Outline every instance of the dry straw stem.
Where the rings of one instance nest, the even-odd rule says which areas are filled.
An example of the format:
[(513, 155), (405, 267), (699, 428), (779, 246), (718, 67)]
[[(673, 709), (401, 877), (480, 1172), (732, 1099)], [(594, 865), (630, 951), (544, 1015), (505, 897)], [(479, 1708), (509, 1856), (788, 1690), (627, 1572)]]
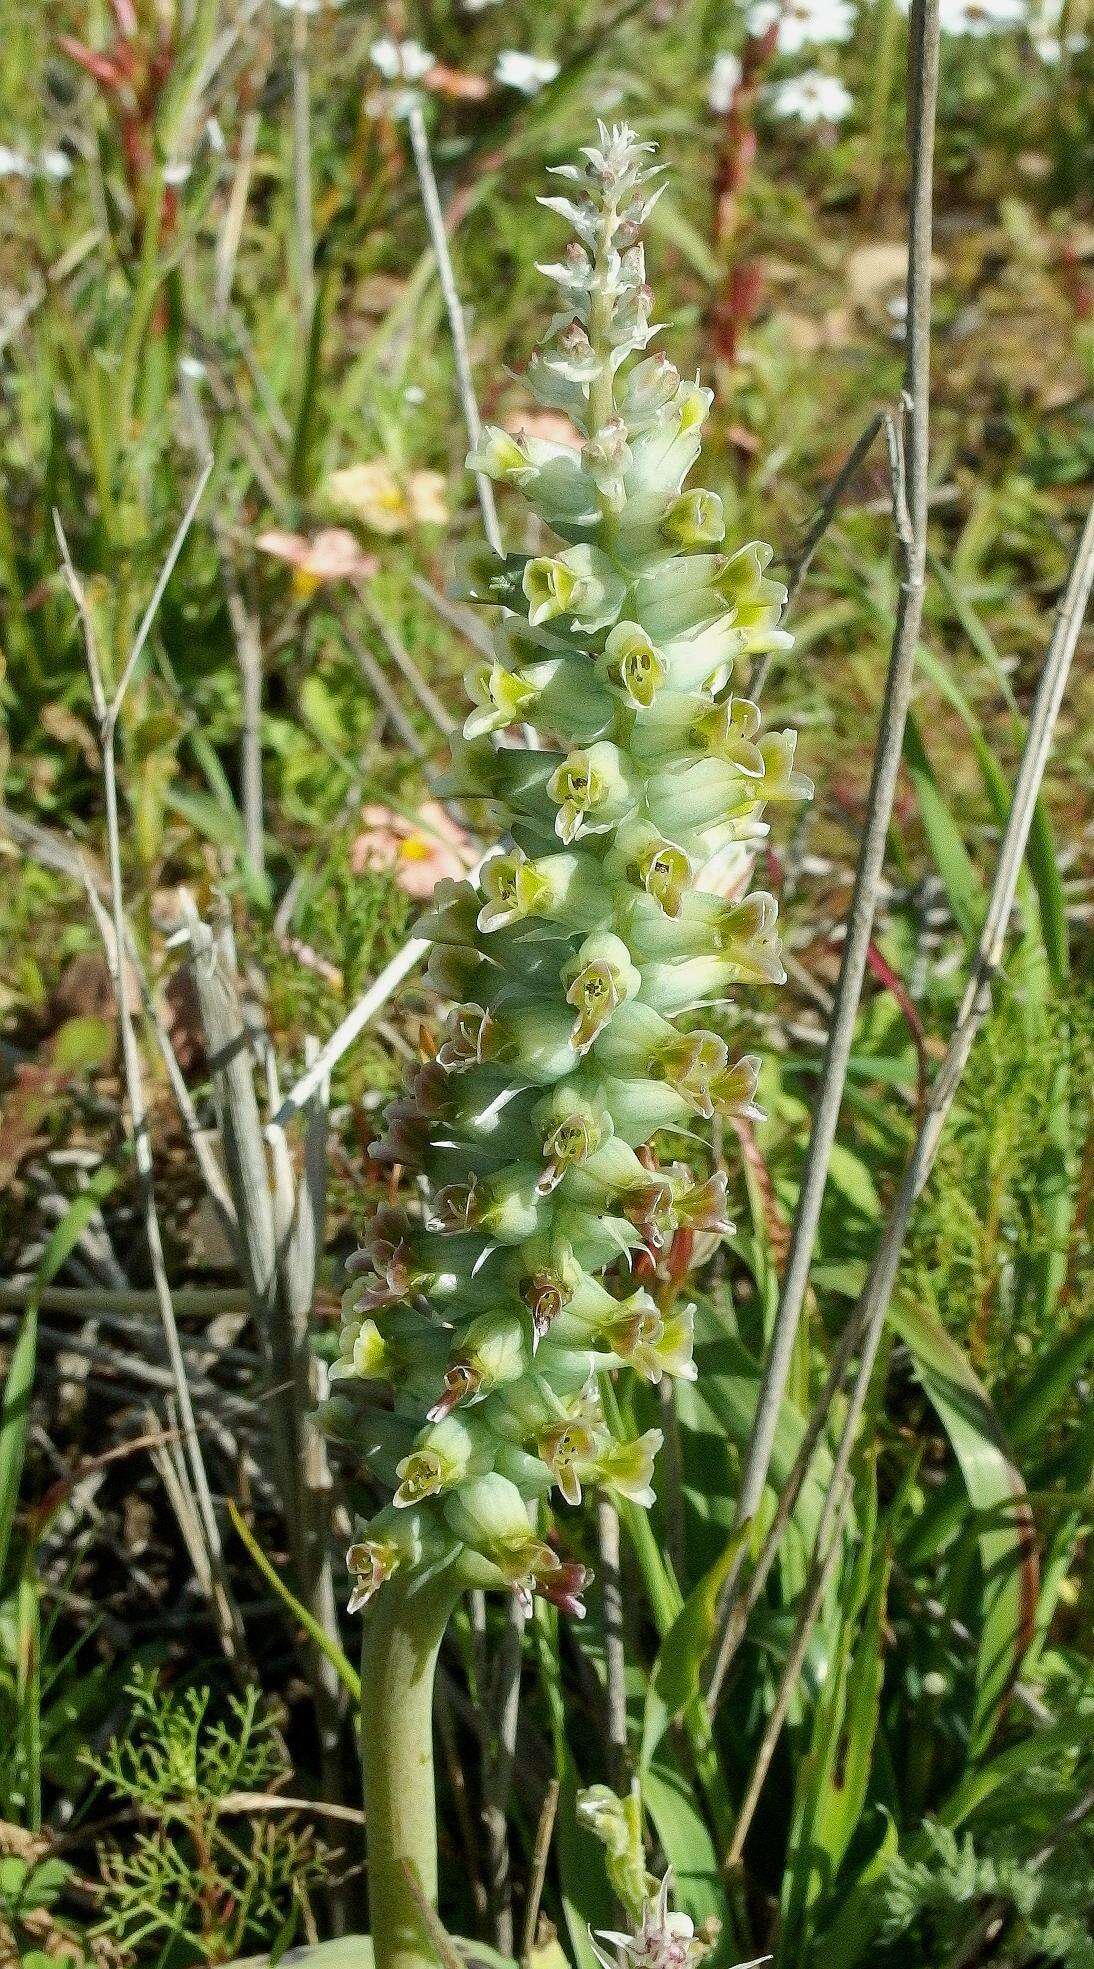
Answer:
[(283, 1127), (294, 1114), (302, 1109), (325, 1077), (329, 1076), (337, 1061), (365, 1028), (375, 1014), (395, 992), (402, 981), (423, 959), (429, 948), (428, 940), (412, 937), (383, 969), (322, 1048), (293, 1088), (286, 1094), (275, 1116), (275, 1122)]
[[(871, 449), (879, 432), (888, 420), (888, 412), (879, 409), (870, 420), (835, 477), (826, 490), (798, 547), (785, 563), (787, 576), (787, 599), (784, 614), (789, 615), (802, 586), (818, 546), (830, 527), (844, 495)], [(772, 652), (767, 652), (758, 658), (748, 680), (747, 695), (757, 700), (762, 692), (772, 663)]]
[(307, 42), (308, 30), (307, 9), (297, 6), (292, 13), (292, 151), (296, 269), (302, 334), (310, 335), (315, 304), (313, 205), (312, 196), (310, 89)]
[(180, 1456), (180, 1480), (187, 1474), (193, 1489), (193, 1517), (201, 1535), (188, 1539), (200, 1580), (209, 1598), (226, 1653), (234, 1661), (245, 1652), (242, 1624), (225, 1572), (220, 1537), (194, 1413), (184, 1356), (168, 1279), (153, 1180), (153, 1166), (141, 1067), (134, 1029), (127, 968), (122, 955), (126, 948), (116, 763), (116, 727), (128, 687), (151, 630), (155, 615), (193, 520), (212, 465), (207, 459), (158, 577), (114, 691), (108, 699), (90, 609), (73, 563), (60, 515), (53, 515), (66, 580), (80, 619), (103, 760), (111, 915), (109, 920), (89, 872), (86, 877), (87, 892), (113, 973), (117, 998), (123, 1068), (147, 1248), (178, 1407), (185, 1464)]
[[(464, 316), (456, 284), (420, 100), (416, 95), (410, 98), (407, 120), (422, 201), (450, 327), (460, 401), (471, 450), (477, 448), (480, 436), (480, 422), (471, 369)], [(493, 551), (500, 556), (503, 550), (492, 485), (483, 472), (475, 471), (475, 484), (486, 536)]]
[[(922, 615), (926, 560), (933, 158), (938, 68), (939, 0), (913, 0), (909, 56), (909, 109), (912, 149), (908, 283), (908, 328), (904, 407), (905, 438), (895, 437), (901, 466), (894, 489), (902, 578), (860, 853), (847, 922), (842, 963), (780, 1299), (743, 1467), (735, 1521), (738, 1528), (755, 1516), (766, 1486), (778, 1417), (785, 1396), (807, 1285), (829, 1162), (843, 1096), (902, 750)], [(707, 1690), (709, 1707), (716, 1708), (739, 1633), (732, 1617), (745, 1557), (743, 1545), (732, 1565), (721, 1596), (718, 1646)]]
[[(124, 921), (125, 951), (138, 983), (145, 1014), (154, 1033), (182, 1119), (206, 1187), (230, 1241), (234, 1244), (236, 1228), (232, 1203), (206, 1130), (202, 1127), (184, 1079), (167, 1027), (158, 1008), (128, 920)], [(0, 806), (0, 823), (13, 841), (44, 866), (60, 871), (87, 891), (91, 888), (99, 905), (110, 899), (109, 883), (100, 879), (85, 855), (65, 840)], [(109, 938), (110, 951), (114, 951), (113, 930), (108, 914), (100, 909), (95, 912), (101, 934)]]
[[(927, 1109), (862, 1294), (847, 1327), (837, 1359), (847, 1360), (857, 1346), (861, 1351), (818, 1528), (811, 1567), (784, 1668), (734, 1833), (729, 1864), (739, 1859), (770, 1761), (793, 1695), (810, 1636), (832, 1572), (851, 1495), (849, 1467), (912, 1210), (930, 1174), (952, 1102), (978, 1032), (989, 1009), (1034, 812), (1051, 745), (1052, 737), (1094, 578), (1094, 506), (1079, 543), (1030, 716), (1026, 741), (978, 948), (944, 1061), (933, 1083)], [(830, 1405), (822, 1398), (814, 1416), (826, 1419)]]
[(527, 1893), (521, 1945), (520, 1962), (527, 1965), (532, 1957), (550, 1849), (561, 1789), (560, 1779), (552, 1778), (548, 1785), (537, 1828)]
[[(287, 1524), (300, 1598), (326, 1639), (337, 1644), (338, 1627), (329, 1549), (330, 1481), (325, 1448), (311, 1415), (319, 1395), (308, 1337), (325, 1206), (328, 1105), (326, 1076), (320, 1070), (308, 1100), (303, 1173), (296, 1184), (282, 1128), (275, 1122), (264, 1130), (255, 1087), (253, 1048), (238, 987), (226, 925), (217, 935), (200, 917), (184, 891), (182, 901), (226, 1169), (237, 1221), (239, 1256), (274, 1393), (270, 1413), (274, 1468)], [(337, 1795), (343, 1696), (325, 1653), (313, 1647), (308, 1650), (308, 1669), (319, 1724), (327, 1795)]]
[(514, 1940), (512, 1901), (512, 1877), (507, 1817), (514, 1765), (519, 1714), (521, 1658), (526, 1616), (520, 1601), (514, 1596), (509, 1603), (498, 1664), (497, 1688), (494, 1709), (497, 1722), (487, 1738), (493, 1752), (488, 1756), (484, 1782), (483, 1816), (486, 1832), (487, 1881), (496, 1946), (503, 1954), (512, 1955)]
[(620, 1523), (618, 1510), (611, 1498), (602, 1493), (597, 1498), (597, 1517), (604, 1637), (607, 1703), (607, 1730), (609, 1753), (609, 1781), (615, 1791), (623, 1791), (626, 1781), (627, 1719), (625, 1678), (626, 1670), (620, 1561)]
[[(158, 1309), (158, 1298), (154, 1291), (129, 1288), (110, 1289), (106, 1288), (41, 1286), (28, 1284), (0, 1284), (0, 1308), (19, 1308), (33, 1302), (45, 1312), (56, 1311), (78, 1314), (117, 1313), (139, 1316)], [(172, 1296), (176, 1315), (216, 1318), (225, 1313), (236, 1313), (248, 1309), (248, 1295), (238, 1288), (175, 1288)]]

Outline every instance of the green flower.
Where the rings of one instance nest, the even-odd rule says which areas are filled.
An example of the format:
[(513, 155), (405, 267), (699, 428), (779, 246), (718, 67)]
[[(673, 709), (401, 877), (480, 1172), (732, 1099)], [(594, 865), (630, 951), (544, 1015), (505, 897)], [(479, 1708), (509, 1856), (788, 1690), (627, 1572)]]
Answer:
[[(547, 1543), (546, 1512), (597, 1484), (643, 1507), (651, 1502), (660, 1431), (620, 1437), (604, 1417), (597, 1376), (627, 1368), (644, 1382), (695, 1378), (693, 1310), (656, 1286), (681, 1233), (728, 1234), (726, 1173), (712, 1170), (703, 1130), (717, 1116), (756, 1115), (757, 1059), (733, 1059), (720, 1032), (678, 1018), (782, 977), (773, 899), (759, 891), (730, 904), (702, 878), (725, 848), (764, 839), (770, 810), (809, 794), (790, 732), (762, 733), (759, 708), (732, 690), (741, 665), (789, 642), (780, 620), (786, 598), (762, 542), (725, 543), (726, 516), (717, 493), (684, 484), (698, 456), (712, 393), (655, 351), (640, 231), (658, 190), (646, 147), (626, 129), (602, 130), (548, 204), (577, 234), (548, 275), (561, 304), (526, 374), (533, 396), (570, 416), (580, 442), (570, 446), (488, 427), (468, 463), (526, 500), (549, 535), (536, 555), (464, 555), (465, 592), (494, 612), (493, 653), (467, 671), (470, 710), (443, 785), (451, 797), (482, 800), (502, 839), (471, 880), (441, 882), (418, 930), (433, 946), (425, 979), (448, 1004), (437, 1052), (389, 1106), (373, 1158), (403, 1184), (403, 1206), (379, 1211), (346, 1301), (325, 1425), (364, 1454), (389, 1503), (352, 1546), (353, 1606), (364, 1605), (396, 1570), (416, 1576), (447, 1565), (460, 1585), (543, 1594), (567, 1613), (581, 1613), (587, 1571)], [(661, 1130), (686, 1143), (687, 1163), (660, 1162)]]

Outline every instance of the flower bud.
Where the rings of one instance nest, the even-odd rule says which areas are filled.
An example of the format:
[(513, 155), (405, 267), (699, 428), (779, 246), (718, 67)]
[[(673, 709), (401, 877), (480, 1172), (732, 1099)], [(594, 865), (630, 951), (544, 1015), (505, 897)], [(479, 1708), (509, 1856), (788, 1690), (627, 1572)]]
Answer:
[(676, 396), (680, 386), (679, 372), (663, 352), (639, 362), (631, 371), (619, 395), (620, 414), (632, 435), (640, 432), (659, 419)]

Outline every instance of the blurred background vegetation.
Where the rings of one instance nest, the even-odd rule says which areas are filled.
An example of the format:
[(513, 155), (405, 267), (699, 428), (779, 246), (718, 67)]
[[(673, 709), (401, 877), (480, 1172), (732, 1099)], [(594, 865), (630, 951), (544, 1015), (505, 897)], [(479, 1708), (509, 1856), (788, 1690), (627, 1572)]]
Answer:
[[(530, 422), (519, 370), (545, 322), (536, 260), (555, 257), (558, 223), (536, 206), (546, 170), (616, 116), (658, 141), (672, 172), (647, 255), (673, 357), (717, 389), (703, 465), (736, 537), (764, 536), (786, 557), (870, 416), (899, 392), (903, 353), (906, 18), (894, 0), (747, 8), (698, 0), (294, 6), (263, 0), (7, 0), (0, 43), (0, 1085), (0, 1343), (8, 1376), (0, 1437), (0, 1961), (215, 1962), (336, 1931), (362, 1897), (351, 1732), (331, 1753), (278, 1575), (297, 1588), (276, 1496), (248, 1444), (269, 1403), (269, 1367), (154, 1044), (142, 1044), (160, 1222), (247, 1655), (227, 1661), (163, 1469), (173, 1416), (124, 1107), (113, 985), (78, 872), (105, 873), (101, 753), (78, 617), (60, 572), (56, 510), (81, 577), (107, 681), (118, 679), (209, 448), (214, 472), (161, 599), (118, 726), (124, 892), (135, 945), (202, 1120), (210, 1113), (204, 1028), (176, 948), (180, 885), (230, 927), (267, 1118), (314, 1035), (324, 1040), (410, 934), (418, 896), (471, 847), (428, 792), (476, 645), (450, 588), (458, 548), (481, 537), (441, 291), (406, 136), (404, 90), (420, 89), (484, 417)], [(1091, 1850), (1090, 1309), (1090, 669), (1073, 674), (1029, 856), (1013, 950), (909, 1242), (885, 1358), (856, 1454), (854, 1519), (739, 1867), (720, 1865), (788, 1644), (809, 1536), (807, 1488), (706, 1743), (687, 1727), (804, 1148), (864, 805), (896, 591), (885, 457), (875, 446), (821, 546), (764, 698), (769, 720), (796, 724), (817, 797), (790, 839), (773, 837), (764, 880), (781, 893), (790, 985), (734, 1009), (737, 1037), (764, 1053), (765, 1124), (726, 1151), (739, 1232), (702, 1294), (701, 1379), (669, 1421), (675, 1472), (650, 1551), (626, 1522), (622, 1561), (632, 1749), (648, 1736), (652, 1688), (683, 1716), (641, 1761), (649, 1850), (725, 1965), (770, 1947), (780, 1965), (1090, 1963)], [(791, 1448), (863, 1275), (963, 986), (1027, 711), (1092, 480), (1094, 70), (1081, 6), (945, 0), (936, 196), (931, 572), (920, 666), (878, 927), (785, 1422)], [(587, 1969), (587, 1926), (613, 1910), (597, 1846), (573, 1821), (574, 1789), (618, 1772), (603, 1738), (600, 1602), (583, 1628), (531, 1637), (508, 1805), (517, 1920), (547, 1777), (564, 1782), (544, 1913)], [(376, 1107), (405, 1077), (436, 1005), (413, 979), (336, 1065), (312, 1329), (319, 1356), (333, 1352), (345, 1261), (382, 1183), (366, 1158)], [(489, 1872), (498, 1781), (477, 1741), (504, 1612), (491, 1605), (485, 1631), (458, 1623), (443, 1683), (445, 1919), (459, 1934), (504, 1937), (507, 1891)], [(1015, 1465), (1025, 1480), (1040, 1565), (998, 1504)], [(226, 1520), (219, 1499), (234, 1499), (275, 1568), (273, 1585)], [(1019, 1692), (985, 1711), (985, 1633)]]

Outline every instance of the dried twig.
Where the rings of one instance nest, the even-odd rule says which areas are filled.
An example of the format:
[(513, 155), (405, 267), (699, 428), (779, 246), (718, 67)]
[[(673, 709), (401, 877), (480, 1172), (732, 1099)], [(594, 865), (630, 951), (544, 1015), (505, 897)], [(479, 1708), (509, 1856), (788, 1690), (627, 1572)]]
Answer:
[(617, 1508), (610, 1498), (602, 1494), (597, 1500), (597, 1519), (601, 1578), (607, 1697), (607, 1733), (610, 1759), (609, 1782), (616, 1791), (623, 1790), (627, 1747), (627, 1718), (625, 1680), (626, 1666), (623, 1626), (623, 1608), (620, 1572), (620, 1528)]
[(307, 56), (307, 9), (297, 6), (292, 14), (292, 153), (297, 281), (302, 333), (306, 338), (311, 332), (315, 301), (314, 258), (314, 236), (312, 210), (310, 97), (310, 81)]
[[(834, 1537), (824, 1551), (815, 1557), (774, 1700), (753, 1765), (746, 1791), (738, 1812), (726, 1863), (731, 1870), (738, 1864), (779, 1736), (795, 1690), (813, 1627), (829, 1586), (839, 1549), (839, 1537)], [(839, 1491), (838, 1522), (841, 1526), (852, 1493), (852, 1485), (846, 1476)]]
[[(19, 1308), (33, 1301), (45, 1313), (52, 1311), (80, 1314), (115, 1313), (138, 1315), (159, 1310), (156, 1291), (127, 1288), (122, 1289), (46, 1286), (28, 1283), (0, 1283), (0, 1308)], [(213, 1287), (174, 1288), (172, 1295), (176, 1315), (214, 1319), (222, 1314), (245, 1311), (249, 1304), (248, 1295), (240, 1289)]]
[(440, 1960), (443, 1969), (466, 1969), (454, 1943), (445, 1929), (437, 1912), (425, 1891), (413, 1861), (404, 1858), (401, 1864), (408, 1888), (418, 1909), (421, 1919)]
[(526, 1613), (515, 1595), (510, 1599), (499, 1662), (493, 1749), (484, 1778), (483, 1816), (486, 1832), (487, 1885), (492, 1910), (495, 1941), (500, 1952), (511, 1956), (514, 1942), (511, 1865), (508, 1840), (507, 1811), (512, 1778), (519, 1711), (521, 1658)]
[(344, 610), (337, 610), (336, 614), (344, 640), (358, 664), (365, 679), (405, 745), (416, 759), (423, 760), (428, 756), (428, 751), (396, 696), (374, 655), (348, 621)]
[[(894, 501), (903, 572), (861, 847), (850, 906), (840, 974), (792, 1233), (790, 1252), (744, 1462), (735, 1520), (738, 1528), (754, 1516), (766, 1485), (779, 1411), (784, 1399), (805, 1295), (830, 1156), (840, 1111), (871, 934), (902, 749), (923, 607), (926, 555), (933, 157), (938, 58), (938, 0), (917, 0), (913, 8), (909, 63), (912, 158), (908, 284), (908, 341), (905, 379), (906, 447), (890, 420), (889, 427), (897, 467)], [(717, 1704), (734, 1649), (732, 1613), (745, 1556), (742, 1545), (722, 1591), (719, 1614), (719, 1642), (707, 1691), (710, 1707)]]
[(363, 608), (391, 659), (417, 697), (419, 702), (443, 737), (450, 738), (456, 727), (456, 722), (427, 681), (401, 640), (392, 629), (365, 589), (363, 584), (358, 584), (358, 592)]
[(448, 596), (424, 575), (413, 571), (410, 577), (412, 586), (444, 622), (482, 654), (491, 657), (494, 653), (493, 638), (488, 628), (468, 605)]
[[(264, 671), (262, 642), (258, 621), (245, 600), (236, 565), (230, 531), (214, 502), (211, 522), (239, 670), (241, 706), (240, 743), (240, 800), (246, 858), (254, 875), (261, 881), (265, 873), (264, 808), (261, 729)], [(184, 397), (198, 448), (212, 461), (211, 438), (196, 390), (188, 378), (183, 378)]]
[(424, 957), (429, 948), (428, 940), (412, 937), (379, 974), (282, 1101), (275, 1117), (276, 1124), (284, 1126), (293, 1114), (300, 1111), (323, 1080), (379, 1009), (388, 1001), (403, 980)]
[[(886, 419), (886, 412), (880, 409), (871, 419), (820, 500), (816, 513), (797, 548), (786, 561), (787, 583), (787, 613), (791, 610), (819, 545), (830, 527), (843, 496), (872, 447)], [(758, 659), (748, 679), (747, 695), (756, 699), (762, 691), (771, 667), (772, 655), (769, 651)]]
[[(421, 106), (416, 96), (411, 96), (407, 118), (424, 211), (436, 262), (451, 332), (459, 393), (467, 435), (472, 448), (477, 445), (480, 433), (480, 422), (468, 350), (465, 321), (455, 279)], [(500, 556), (503, 550), (492, 484), (480, 471), (474, 477), (485, 532), (491, 548)]]
[(528, 1964), (534, 1944), (551, 1843), (561, 1788), (558, 1777), (549, 1781), (538, 1824), (534, 1847), (525, 1908), (520, 1955), (521, 1964)]

